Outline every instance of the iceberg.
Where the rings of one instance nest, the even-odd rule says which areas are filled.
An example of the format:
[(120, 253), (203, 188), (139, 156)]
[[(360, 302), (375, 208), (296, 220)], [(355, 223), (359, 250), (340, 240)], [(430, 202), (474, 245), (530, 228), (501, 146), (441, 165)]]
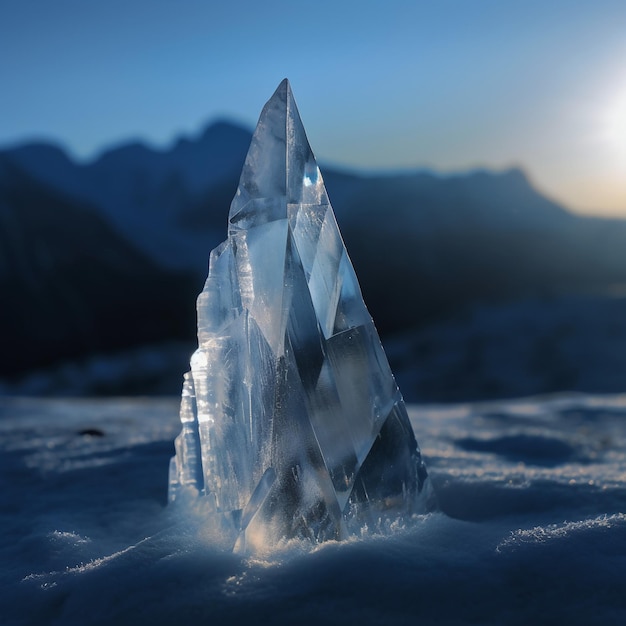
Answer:
[(180, 410), (182, 429), (175, 442), (176, 453), (170, 464), (169, 501), (177, 501), (185, 494), (202, 497), (226, 529), (237, 551), (263, 550), (293, 538), (318, 542), (345, 537), (429, 510), (432, 501), (430, 482), (407, 413), (344, 245), (317, 163), (310, 148), (289, 84), (285, 78), (261, 112), (228, 217), (228, 239), (210, 253), (208, 278), (198, 300), (198, 347), (191, 359), (191, 371), (185, 375)]

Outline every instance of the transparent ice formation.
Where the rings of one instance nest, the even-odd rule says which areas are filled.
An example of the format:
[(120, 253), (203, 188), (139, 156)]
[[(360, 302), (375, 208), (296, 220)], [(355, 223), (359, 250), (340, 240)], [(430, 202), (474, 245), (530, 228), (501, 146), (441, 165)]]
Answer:
[(339, 232), (318, 166), (311, 150), (287, 79), (282, 82), (262, 111), (230, 210), (228, 238), (210, 254), (209, 274), (198, 300), (198, 347), (191, 360), (191, 371), (185, 376), (181, 406), (182, 431), (175, 441), (176, 454), (170, 465), (169, 499), (174, 502), (184, 492), (204, 497), (230, 533), (236, 549), (244, 551), (270, 547), (289, 538), (307, 538), (315, 542), (342, 538), (383, 521), (426, 511), (429, 504), (429, 480), (405, 408)]

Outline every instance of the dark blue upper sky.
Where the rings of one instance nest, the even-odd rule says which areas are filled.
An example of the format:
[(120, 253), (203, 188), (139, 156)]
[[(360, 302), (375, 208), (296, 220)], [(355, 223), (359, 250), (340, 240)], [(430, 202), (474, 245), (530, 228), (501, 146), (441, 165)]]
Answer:
[(289, 77), (313, 148), (320, 160), (359, 167), (432, 167), (443, 170), (523, 165), (541, 189), (574, 209), (626, 215), (626, 2), (622, 0), (417, 0), (359, 1), (229, 0), (218, 3), (207, 0), (53, 0), (0, 0), (0, 145), (36, 138), (51, 138), (66, 144), (75, 155), (89, 157), (108, 145), (133, 137), (164, 146), (180, 133), (192, 135), (219, 115), (253, 126), (263, 104), (283, 77)]

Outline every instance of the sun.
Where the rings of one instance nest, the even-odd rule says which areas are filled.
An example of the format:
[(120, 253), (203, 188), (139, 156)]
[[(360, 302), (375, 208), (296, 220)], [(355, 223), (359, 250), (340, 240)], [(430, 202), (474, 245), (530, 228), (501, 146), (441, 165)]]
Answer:
[(604, 136), (607, 141), (619, 155), (626, 157), (626, 88), (610, 104), (606, 112)]

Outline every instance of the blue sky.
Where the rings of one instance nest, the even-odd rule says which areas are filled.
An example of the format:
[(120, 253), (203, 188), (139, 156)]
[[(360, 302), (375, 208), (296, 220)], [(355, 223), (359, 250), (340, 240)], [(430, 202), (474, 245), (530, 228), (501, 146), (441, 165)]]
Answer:
[(196, 0), (38, 0), (0, 0), (0, 146), (40, 137), (60, 141), (79, 157), (91, 157), (104, 147), (129, 138), (139, 138), (163, 147), (180, 134), (195, 135), (211, 119), (225, 116), (253, 127), (261, 108), (282, 78), (289, 77), (314, 151), (322, 162), (368, 168), (429, 167), (448, 172), (481, 166), (500, 168), (521, 164), (542, 191), (578, 211), (626, 215), (626, 3), (622, 0), (442, 0), (330, 1), (234, 0), (218, 3)]

